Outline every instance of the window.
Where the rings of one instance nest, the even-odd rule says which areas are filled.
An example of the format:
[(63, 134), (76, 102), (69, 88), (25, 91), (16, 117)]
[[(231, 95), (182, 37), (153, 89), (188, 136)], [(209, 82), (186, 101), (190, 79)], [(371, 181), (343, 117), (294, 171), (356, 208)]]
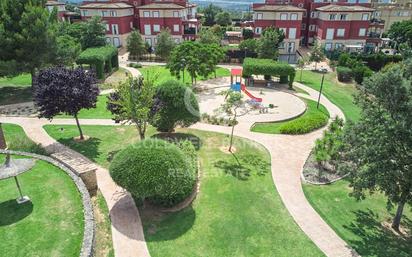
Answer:
[(332, 28), (328, 28), (326, 31), (326, 39), (328, 40), (332, 40), (334, 35), (334, 29)]
[(283, 42), (279, 43), (279, 48), (283, 49), (285, 46), (285, 42), (281, 41)]
[(356, 3), (356, 0), (349, 0), (346, 2), (351, 3)]
[(289, 39), (296, 39), (296, 28), (289, 28)]
[(151, 38), (145, 38), (145, 42), (146, 42), (151, 46), (152, 46), (152, 42)]
[(262, 30), (262, 28), (260, 27), (256, 27), (255, 30), (256, 35), (257, 34), (261, 34)]
[(110, 37), (106, 37), (106, 42), (107, 44), (111, 44), (111, 38)]
[(180, 17), (179, 12), (180, 11), (173, 11), (173, 17), (177, 18)]
[(118, 24), (112, 24), (111, 28), (112, 26), (112, 34), (117, 35), (119, 34)]
[(335, 49), (341, 49), (343, 46), (343, 44), (341, 43), (336, 43), (335, 45)]
[(159, 11), (153, 11), (153, 17), (158, 18), (160, 16)]
[(280, 31), (286, 36), (287, 29), (285, 28), (279, 28)]
[(84, 16), (88, 16), (88, 10), (82, 10), (82, 15)]
[(295, 42), (288, 42), (288, 50), (287, 48), (288, 53), (293, 53), (295, 50)]
[(369, 14), (368, 13), (364, 13), (363, 15), (362, 13), (362, 20), (365, 21), (369, 20)]
[(147, 35), (151, 35), (151, 25), (149, 24), (145, 24), (144, 27), (144, 34)]
[(316, 25), (309, 25), (309, 31), (316, 31)]
[(381, 15), (381, 11), (375, 11), (374, 13), (374, 17), (380, 17)]
[(337, 29), (337, 31), (336, 36), (339, 37), (344, 37), (345, 31), (345, 29), (341, 28), (339, 29)]
[(133, 22), (130, 22), (130, 28), (133, 29)]
[(179, 38), (175, 38), (174, 40), (176, 44), (177, 42), (177, 44), (180, 43), (180, 39)]
[(346, 20), (347, 18), (347, 14), (341, 14), (340, 16), (340, 20)]
[(175, 32), (179, 32), (180, 30), (180, 26), (178, 24), (174, 24), (173, 27), (173, 31)]
[(360, 28), (359, 31), (359, 36), (365, 36), (366, 34), (366, 28)]
[(301, 30), (306, 30), (306, 23), (302, 23), (301, 26)]
[(280, 18), (280, 20), (287, 20), (288, 16), (288, 14), (286, 13), (281, 13)]
[(139, 3), (136, 1), (133, 2), (134, 6), (136, 6), (137, 7)]
[(110, 28), (109, 24), (105, 24), (106, 30), (106, 32), (110, 30)]
[(263, 18), (263, 13), (257, 13), (256, 16), (256, 20), (262, 20)]
[(115, 11), (110, 11), (110, 13), (112, 17), (116, 17), (117, 16), (117, 12)]
[(147, 17), (145, 18), (150, 17), (150, 12), (148, 11), (144, 11), (143, 13), (143, 17)]
[(332, 43), (326, 43), (325, 46), (325, 50), (329, 50), (328, 51), (332, 49)]
[(294, 13), (293, 12), (290, 16), (290, 20), (297, 20), (298, 18), (298, 14)]
[(307, 15), (306, 11), (303, 11), (303, 12), (302, 16), (305, 17), (307, 17)]
[(106, 11), (101, 11), (101, 16), (104, 17), (108, 16), (108, 12)]
[(298, 6), (299, 8), (303, 8), (304, 6), (304, 4), (303, 3), (299, 3)]
[(312, 11), (311, 14), (311, 18), (316, 18), (316, 16), (317, 16), (315, 11)]
[(160, 25), (153, 25), (153, 31), (156, 32), (160, 32)]
[(338, 14), (329, 14), (329, 20), (335, 20), (337, 15)]

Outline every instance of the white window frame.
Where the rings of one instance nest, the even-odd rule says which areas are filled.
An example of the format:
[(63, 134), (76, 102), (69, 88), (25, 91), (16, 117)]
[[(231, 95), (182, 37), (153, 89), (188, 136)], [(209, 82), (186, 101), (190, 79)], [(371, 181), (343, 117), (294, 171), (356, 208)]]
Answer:
[(288, 38), (291, 39), (296, 39), (296, 35), (297, 29), (295, 28), (289, 28)]
[(145, 18), (149, 18), (150, 16), (150, 11), (143, 11), (143, 17)]
[(113, 35), (117, 35), (121, 34), (119, 32), (119, 28), (118, 24), (111, 24), (112, 33)]
[(160, 32), (160, 25), (158, 24), (154, 24), (153, 27), (153, 32)]
[(327, 28), (326, 31), (325, 39), (328, 40), (332, 40), (334, 39), (334, 35), (335, 29), (333, 28)]
[(160, 12), (158, 11), (153, 11), (152, 13), (152, 17), (155, 18), (159, 18), (160, 16)]
[(117, 17), (117, 11), (110, 11), (110, 16), (113, 17)]
[(149, 24), (145, 24), (144, 27), (144, 35), (151, 35), (151, 25)]
[(338, 28), (336, 31), (336, 37), (344, 37), (345, 35), (345, 28)]
[(362, 37), (366, 36), (366, 33), (367, 29), (365, 28), (360, 28), (359, 31), (358, 36)]
[(173, 31), (176, 32), (180, 32), (180, 28), (179, 24), (174, 24), (173, 27)]
[(103, 17), (107, 17), (108, 15), (107, 16), (108, 12), (107, 10), (102, 10), (101, 13), (102, 18)]
[(309, 31), (316, 31), (316, 25), (312, 24), (310, 25), (309, 26)]
[(173, 11), (173, 17), (175, 18), (179, 18), (180, 16), (179, 11)]
[(133, 27), (133, 22), (130, 22), (130, 28), (133, 29), (134, 25)]
[(280, 20), (288, 20), (288, 13), (281, 13), (280, 16)]
[(256, 13), (256, 20), (262, 20), (263, 18), (263, 13)]
[(149, 44), (151, 47), (152, 45), (152, 39), (150, 38), (145, 38), (145, 42)]
[(296, 13), (291, 13), (290, 16), (290, 20), (298, 20), (298, 14)]
[(339, 20), (343, 21), (347, 20), (347, 14), (340, 14), (339, 19)]
[(329, 20), (336, 20), (337, 14), (336, 13), (333, 13), (329, 14)]
[(260, 27), (255, 27), (255, 33), (257, 34), (261, 34), (262, 32), (262, 28)]
[(362, 21), (368, 21), (369, 19), (369, 13), (363, 13), (362, 16)]
[(106, 29), (106, 32), (110, 31), (110, 26), (107, 22), (105, 25)]
[(328, 42), (327, 44), (326, 42), (324, 47), (326, 51), (327, 50), (328, 52), (328, 50), (332, 50), (333, 46), (333, 43)]
[(306, 23), (302, 23), (301, 26), (301, 30), (306, 30)]
[(82, 10), (82, 16), (88, 16), (88, 10)]

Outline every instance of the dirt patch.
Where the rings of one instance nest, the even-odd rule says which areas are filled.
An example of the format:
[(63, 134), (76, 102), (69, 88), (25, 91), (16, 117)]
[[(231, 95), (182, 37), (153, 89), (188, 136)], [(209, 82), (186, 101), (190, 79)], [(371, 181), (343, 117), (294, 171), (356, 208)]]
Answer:
[(229, 146), (222, 146), (218, 148), (220, 149), (219, 150), (224, 153), (227, 154), (232, 154), (237, 152), (237, 150), (233, 145), (230, 152), (229, 150)]
[(90, 136), (84, 135), (84, 137), (83, 135), (84, 139), (81, 139), (80, 136), (75, 137), (72, 139), (76, 142), (84, 142), (89, 140), (90, 138)]
[(113, 256), (113, 252), (114, 252), (112, 243), (111, 228), (111, 223), (108, 214), (108, 210), (105, 204), (104, 199), (99, 190), (96, 195), (91, 198), (92, 202), (95, 224), (96, 231), (95, 232), (95, 240), (94, 257), (100, 257)]
[(317, 163), (314, 154), (312, 152), (306, 161), (305, 164), (303, 168), (303, 176), (306, 181), (310, 183), (319, 184), (326, 184), (331, 183), (344, 177), (345, 177), (345, 174), (340, 174), (339, 172), (335, 171), (331, 168), (326, 169), (326, 168), (321, 166)]
[(391, 222), (389, 221), (385, 221), (380, 224), (385, 228), (385, 229), (393, 234), (398, 237), (404, 240), (406, 240), (411, 239), (412, 235), (410, 230), (408, 228), (404, 227), (401, 225), (399, 229), (399, 231), (397, 231), (391, 227)]

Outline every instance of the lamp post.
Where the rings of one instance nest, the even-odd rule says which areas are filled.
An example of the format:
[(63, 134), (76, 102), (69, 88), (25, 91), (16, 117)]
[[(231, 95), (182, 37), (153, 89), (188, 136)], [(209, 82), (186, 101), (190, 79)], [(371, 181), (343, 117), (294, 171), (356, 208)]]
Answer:
[(323, 88), (324, 78), (325, 74), (327, 73), (327, 69), (321, 68), (321, 70), (322, 76), (320, 89), (317, 103), (317, 109), (319, 109), (320, 100)]

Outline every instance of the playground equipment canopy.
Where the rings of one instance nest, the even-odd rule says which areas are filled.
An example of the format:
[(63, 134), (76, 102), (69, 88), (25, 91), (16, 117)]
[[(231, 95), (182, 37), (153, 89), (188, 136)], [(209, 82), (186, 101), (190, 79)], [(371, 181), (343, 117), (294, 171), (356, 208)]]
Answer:
[(253, 75), (279, 76), (281, 81), (287, 82), (287, 79), (289, 76), (288, 83), (291, 88), (292, 86), (296, 72), (294, 68), (288, 64), (284, 63), (279, 63), (273, 60), (268, 59), (245, 58), (243, 65), (243, 77), (250, 77)]

